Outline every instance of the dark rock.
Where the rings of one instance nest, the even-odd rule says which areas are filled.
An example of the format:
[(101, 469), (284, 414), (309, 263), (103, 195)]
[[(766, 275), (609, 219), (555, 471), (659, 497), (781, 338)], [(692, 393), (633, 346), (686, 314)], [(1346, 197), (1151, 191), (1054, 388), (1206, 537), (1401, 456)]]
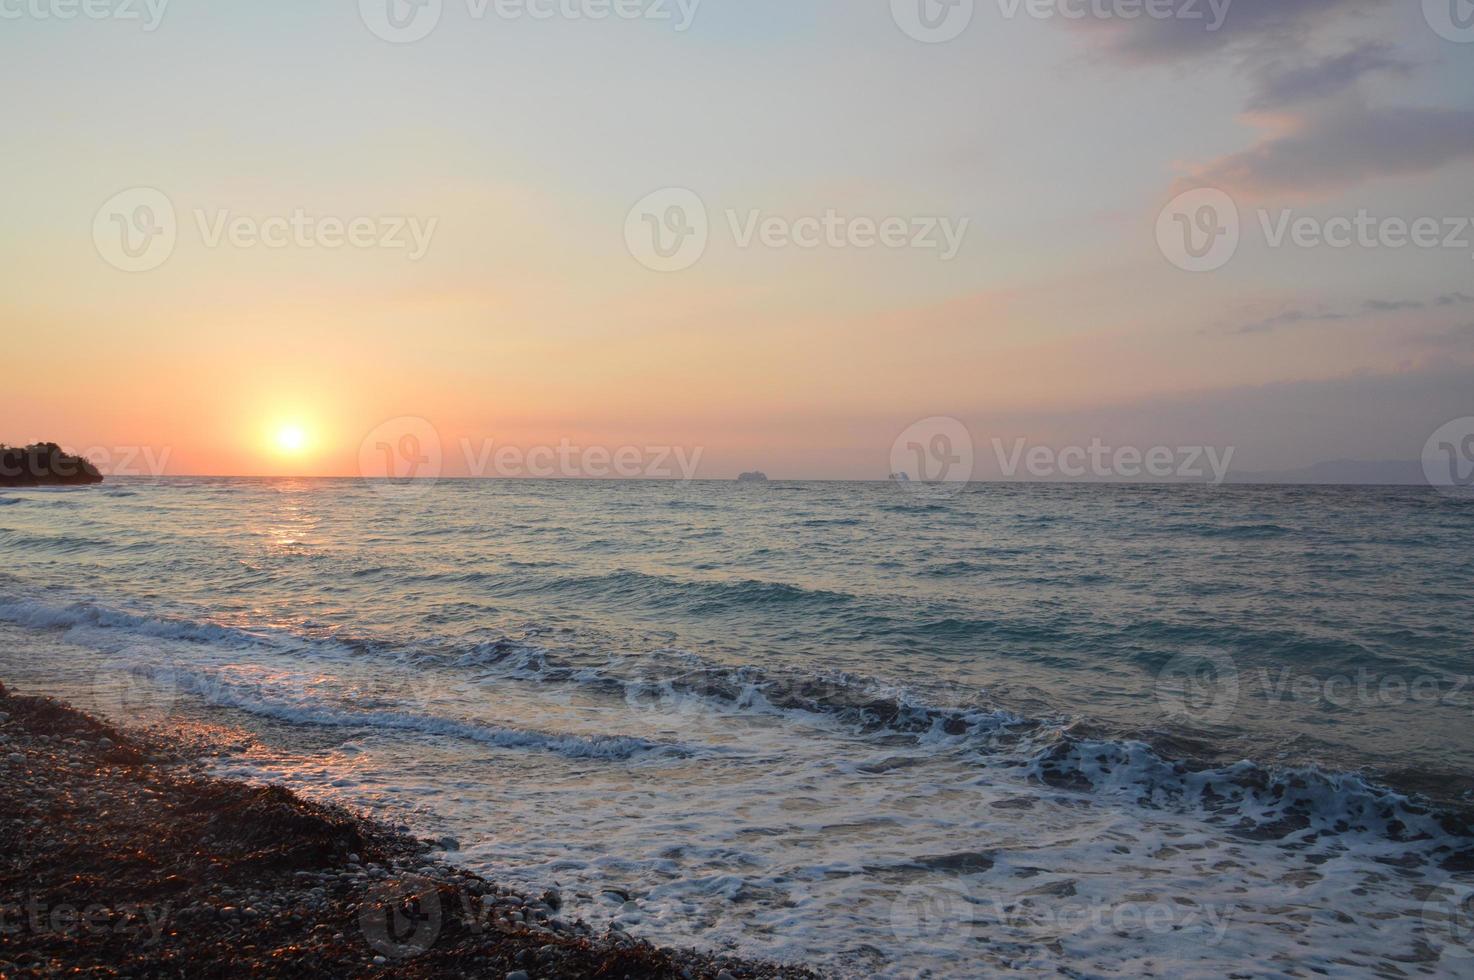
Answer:
[(103, 482), (103, 475), (85, 458), (66, 454), (56, 443), (38, 443), (23, 447), (8, 447), (0, 444), (0, 486), (13, 487), (96, 484)]

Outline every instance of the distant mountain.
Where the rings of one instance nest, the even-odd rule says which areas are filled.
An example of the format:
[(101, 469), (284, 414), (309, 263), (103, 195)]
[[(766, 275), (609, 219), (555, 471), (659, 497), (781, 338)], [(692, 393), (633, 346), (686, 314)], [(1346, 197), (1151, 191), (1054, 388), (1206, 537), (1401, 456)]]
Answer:
[(768, 482), (768, 476), (764, 473), (760, 471), (752, 471), (740, 474), (738, 478), (738, 482)]
[(56, 443), (38, 443), (24, 447), (7, 447), (0, 443), (0, 487), (14, 487), (94, 484), (103, 482), (103, 475), (85, 458), (66, 454)]
[(1336, 460), (1317, 463), (1307, 468), (1286, 471), (1232, 472), (1226, 482), (1237, 483), (1367, 485), (1426, 485), (1427, 481), (1421, 461), (1390, 460), (1378, 461), (1348, 460)]

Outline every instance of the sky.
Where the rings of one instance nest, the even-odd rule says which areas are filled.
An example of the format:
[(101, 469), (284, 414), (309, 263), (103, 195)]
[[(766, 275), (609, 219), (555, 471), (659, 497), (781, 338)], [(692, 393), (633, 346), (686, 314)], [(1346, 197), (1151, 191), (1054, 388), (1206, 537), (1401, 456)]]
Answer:
[(1005, 445), (1231, 447), (1242, 470), (1285, 471), (1333, 459), (1418, 460), (1435, 429), (1474, 413), (1474, 13), (1464, 0), (425, 0), (221, 3), (202, 0), (0, 0), (0, 82), (6, 86), (0, 326), (10, 366), (0, 399), (0, 442), (52, 439), (113, 464), (174, 474), (371, 476), (376, 466), (446, 475), (604, 475), (623, 449), (629, 475), (727, 478), (750, 468), (789, 478), (884, 478), (914, 433), (970, 439), (976, 477), (997, 476)]

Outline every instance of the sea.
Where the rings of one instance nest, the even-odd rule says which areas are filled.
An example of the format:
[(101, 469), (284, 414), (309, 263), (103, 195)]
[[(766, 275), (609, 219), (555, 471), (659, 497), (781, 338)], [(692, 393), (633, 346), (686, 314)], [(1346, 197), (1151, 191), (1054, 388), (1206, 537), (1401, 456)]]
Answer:
[(557, 889), (563, 916), (652, 941), (810, 966), (835, 977), (1116, 976), (1474, 976), (1474, 560), (1474, 500), (1420, 488), (610, 481), (425, 480), (115, 479), (97, 488), (0, 490), (0, 681), (22, 693), (53, 694), (124, 723), (187, 730), (205, 741), (211, 771), (350, 807), (435, 842), (437, 856), (534, 894)]

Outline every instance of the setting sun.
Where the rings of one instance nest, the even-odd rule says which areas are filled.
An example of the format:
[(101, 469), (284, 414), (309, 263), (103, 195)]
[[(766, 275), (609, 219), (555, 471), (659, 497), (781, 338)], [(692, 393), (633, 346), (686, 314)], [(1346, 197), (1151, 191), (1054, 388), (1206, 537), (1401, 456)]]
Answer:
[(278, 450), (288, 453), (298, 453), (305, 449), (307, 442), (307, 434), (302, 427), (295, 425), (282, 426), (277, 432), (275, 439)]

